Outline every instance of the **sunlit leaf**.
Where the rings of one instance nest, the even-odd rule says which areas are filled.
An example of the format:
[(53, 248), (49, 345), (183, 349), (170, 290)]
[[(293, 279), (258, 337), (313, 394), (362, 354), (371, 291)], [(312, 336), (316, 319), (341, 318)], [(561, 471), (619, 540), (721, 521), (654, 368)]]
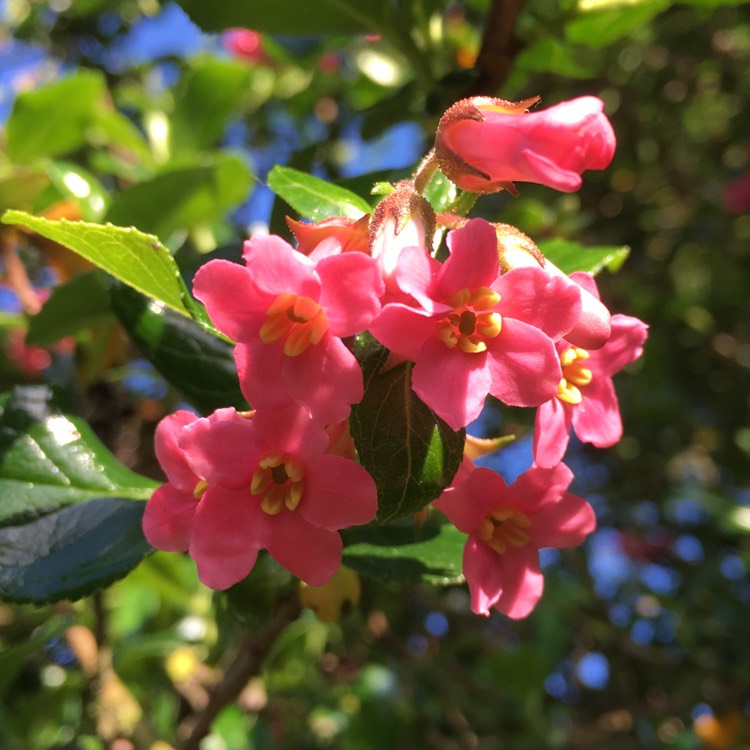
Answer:
[(184, 315), (189, 315), (184, 299), (187, 293), (178, 268), (170, 252), (161, 244), (156, 236), (143, 233), (133, 228), (61, 220), (55, 221), (33, 216), (20, 211), (7, 211), (2, 218), (3, 223), (21, 225), (72, 250), (106, 271), (116, 278)]
[(143, 500), (149, 497), (157, 483), (131, 471), (121, 464), (98, 439), (85, 421), (73, 413), (60, 393), (45, 386), (17, 387), (0, 401), (0, 526), (16, 525), (64, 507), (103, 497), (114, 497)]
[(539, 243), (539, 248), (543, 255), (561, 270), (568, 274), (578, 271), (585, 271), (595, 275), (605, 268), (612, 272), (617, 272), (629, 255), (630, 248), (626, 246), (602, 246), (588, 247), (574, 241), (562, 238), (555, 238)]
[(268, 173), (268, 186), (303, 217), (317, 221), (334, 216), (345, 216), (356, 220), (372, 210), (368, 203), (356, 194), (306, 173), (287, 167), (277, 165)]

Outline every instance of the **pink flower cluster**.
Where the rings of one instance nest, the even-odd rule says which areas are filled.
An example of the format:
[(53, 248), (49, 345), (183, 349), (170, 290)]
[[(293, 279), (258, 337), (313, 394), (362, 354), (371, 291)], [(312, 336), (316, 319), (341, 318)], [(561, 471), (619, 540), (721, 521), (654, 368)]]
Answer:
[[(529, 105), (482, 99), (455, 104), (442, 120), (434, 151), (413, 180), (399, 183), (368, 218), (326, 220), (313, 226), (289, 220), (298, 247), (276, 236), (254, 236), (244, 244), (244, 265), (214, 259), (197, 271), (193, 291), (218, 329), (236, 342), (235, 357), (242, 392), (255, 411), (244, 413), (224, 408), (205, 418), (181, 410), (163, 420), (156, 432), (156, 452), (168, 479), (149, 500), (143, 521), (147, 540), (160, 549), (190, 551), (204, 584), (224, 590), (248, 575), (261, 548), (309, 585), (325, 583), (339, 567), (342, 549), (340, 529), (373, 521), (377, 510), (377, 487), (367, 471), (358, 463), (345, 427), (352, 407), (364, 397), (363, 375), (350, 345), (355, 335), (367, 331), (391, 352), (387, 367), (410, 361), (412, 391), (456, 433), (478, 417), (489, 395), (509, 406), (536, 408), (533, 466), (509, 487), (497, 473), (475, 466), (468, 455), (453, 482), (433, 503), (467, 538), (463, 566), (474, 612), (488, 614), (493, 607), (512, 617), (525, 617), (538, 601), (544, 585), (537, 558), (539, 548), (577, 546), (596, 526), (591, 506), (566, 490), (574, 477), (562, 462), (572, 428), (581, 440), (601, 447), (615, 444), (623, 432), (611, 376), (641, 354), (647, 327), (637, 319), (608, 313), (589, 274), (565, 275), (546, 261), (530, 239), (514, 228), (477, 219), (437, 216), (422, 194), (425, 176), (439, 166), (458, 186), (479, 192), (512, 188), (515, 180), (537, 181), (566, 191), (578, 188), (582, 170), (608, 166), (615, 140), (599, 100), (586, 97), (534, 114), (525, 112)], [(437, 261), (434, 245), (440, 226), (449, 226), (446, 260)]]

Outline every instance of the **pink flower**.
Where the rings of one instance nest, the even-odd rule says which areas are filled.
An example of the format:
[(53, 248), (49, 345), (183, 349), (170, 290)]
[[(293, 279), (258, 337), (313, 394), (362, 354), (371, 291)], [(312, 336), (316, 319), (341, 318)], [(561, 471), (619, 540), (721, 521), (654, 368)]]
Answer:
[[(563, 375), (555, 396), (537, 409), (533, 445), (535, 463), (543, 467), (552, 467), (561, 460), (567, 448), (571, 425), (580, 440), (598, 447), (609, 447), (619, 441), (622, 435), (622, 425), (617, 398), (611, 376), (641, 356), (649, 327), (637, 318), (618, 314), (611, 317), (611, 335), (604, 347), (590, 352), (561, 339), (557, 344)], [(598, 290), (590, 274), (576, 273), (571, 276), (598, 299)]]
[(478, 416), (488, 393), (513, 406), (533, 406), (544, 402), (554, 393), (562, 373), (553, 342), (574, 327), (580, 312), (580, 293), (576, 284), (563, 277), (552, 277), (540, 268), (519, 268), (500, 276), (495, 229), (483, 219), (475, 219), (448, 235), (449, 258), (441, 265), (414, 246), (402, 249), (396, 277), (401, 289), (420, 303), (421, 309), (398, 303), (387, 304), (370, 328), (372, 335), (396, 354), (416, 362), (412, 374), (412, 390), (452, 428), (458, 430)]
[(357, 220), (345, 217), (331, 217), (315, 223), (309, 224), (286, 217), (287, 225), (294, 235), (298, 243), (297, 250), (305, 255), (310, 255), (317, 250), (319, 255), (327, 255), (355, 251), (369, 253), (369, 215), (367, 214)]
[(266, 55), (263, 48), (262, 35), (258, 32), (250, 29), (238, 27), (225, 30), (222, 37), (223, 46), (237, 57), (253, 63), (260, 63), (265, 59)]
[(144, 519), (144, 532), (151, 543), (166, 549), (187, 549), (196, 562), (200, 579), (211, 588), (224, 589), (248, 576), (262, 547), (279, 563), (311, 586), (325, 583), (340, 565), (342, 545), (339, 529), (372, 521), (377, 509), (377, 491), (373, 480), (364, 468), (343, 456), (326, 454), (330, 436), (302, 405), (294, 404), (278, 411), (256, 412), (251, 420), (228, 409), (211, 418), (176, 417), (166, 429), (159, 455), (170, 481), (151, 496)]
[(615, 137), (610, 122), (603, 113), (603, 102), (594, 96), (585, 96), (563, 102), (545, 110), (528, 113), (527, 109), (537, 101), (538, 97), (516, 103), (484, 97), (461, 100), (448, 109), (441, 119), (436, 136), (435, 151), (441, 170), (462, 189), (480, 193), (489, 193), (504, 189), (515, 191), (512, 183), (517, 181), (538, 183), (566, 192), (577, 191), (581, 185), (581, 172), (590, 169), (604, 169), (611, 163), (615, 147)]
[(363, 393), (362, 374), (354, 356), (340, 339), (364, 331), (380, 309), (383, 283), (373, 258), (359, 252), (336, 254), (315, 261), (296, 251), (278, 236), (256, 236), (245, 242), (246, 267), (223, 260), (211, 261), (199, 269), (194, 280), (194, 293), (205, 305), (209, 315), (218, 329), (237, 342), (235, 354), (242, 392), (254, 408), (273, 409), (282, 407), (294, 400), (305, 404), (317, 419), (325, 423), (340, 422), (348, 417), (350, 405), (361, 400)]
[(574, 476), (569, 468), (562, 463), (551, 469), (544, 469), (533, 466), (508, 487), (500, 475), (486, 468), (478, 468), (462, 483), (447, 489), (434, 504), (461, 531), (468, 534), (463, 556), (463, 572), (469, 586), (472, 612), (488, 615), (493, 607), (514, 619), (526, 618), (543, 594), (543, 577), (539, 567), (538, 549), (546, 547), (562, 548), (578, 546), (595, 527), (595, 516), (592, 508), (585, 500), (566, 491)]

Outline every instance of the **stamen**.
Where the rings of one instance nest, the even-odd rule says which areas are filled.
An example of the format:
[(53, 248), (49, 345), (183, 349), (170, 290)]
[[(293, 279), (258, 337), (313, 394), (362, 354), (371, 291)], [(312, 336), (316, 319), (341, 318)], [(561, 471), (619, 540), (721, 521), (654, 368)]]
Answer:
[(559, 355), (563, 376), (558, 386), (557, 396), (560, 400), (573, 405), (581, 404), (584, 396), (579, 389), (590, 384), (593, 379), (593, 372), (581, 363), (591, 357), (588, 351), (579, 347), (569, 347)]
[(500, 301), (500, 295), (488, 287), (481, 287), (472, 291), (467, 288), (459, 290), (449, 299), (449, 303), (454, 306), (454, 310), (445, 314), (437, 323), (435, 331), (438, 338), (448, 348), (458, 347), (462, 351), (469, 354), (477, 354), (487, 350), (487, 340), (497, 337), (502, 329), (502, 315), (497, 312), (488, 312)]
[(260, 495), (260, 505), (262, 510), (270, 515), (277, 515), (285, 508), (292, 512), (297, 508), (304, 494), (304, 468), (300, 461), (294, 457), (278, 453), (271, 453), (260, 460), (251, 480), (251, 495), (256, 496)]
[(196, 485), (194, 489), (193, 494), (196, 500), (200, 500), (205, 492), (209, 486), (208, 482), (204, 480), (200, 480)]
[(482, 541), (499, 554), (503, 554), (508, 547), (521, 548), (529, 542), (529, 535), (527, 530), (531, 525), (531, 519), (525, 514), (517, 510), (506, 507), (501, 507), (493, 510), (479, 522), (476, 528), (476, 533)]

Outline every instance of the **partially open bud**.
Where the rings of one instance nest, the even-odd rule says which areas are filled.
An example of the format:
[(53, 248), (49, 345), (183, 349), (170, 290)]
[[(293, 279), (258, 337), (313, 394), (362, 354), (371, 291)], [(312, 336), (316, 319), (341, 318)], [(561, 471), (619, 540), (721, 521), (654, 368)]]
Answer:
[[(505, 273), (514, 268), (538, 265), (551, 274), (568, 277), (550, 261), (543, 256), (534, 242), (529, 237), (512, 225), (502, 224), (494, 224), (498, 240), (498, 251), (502, 272)], [(591, 350), (601, 348), (609, 339), (611, 332), (610, 312), (595, 295), (581, 287), (581, 299), (582, 305), (581, 314), (575, 327), (564, 338), (575, 346)]]
[(370, 253), (378, 263), (384, 278), (387, 293), (400, 294), (393, 275), (396, 269), (401, 250), (405, 247), (419, 247), (429, 254), (432, 250), (432, 240), (436, 227), (435, 213), (428, 201), (417, 193), (412, 182), (403, 181), (396, 184), (394, 192), (384, 198), (374, 210), (370, 224)]
[(515, 194), (514, 182), (530, 182), (542, 184), (566, 192), (577, 191), (581, 184), (581, 173), (588, 169), (605, 169), (614, 155), (615, 139), (612, 127), (603, 111), (603, 101), (590, 95), (563, 102), (548, 109), (530, 113), (526, 110), (540, 99), (536, 97), (515, 103), (488, 97), (475, 97), (457, 102), (446, 111), (438, 126), (435, 144), (435, 154), (441, 169), (447, 177), (464, 190), (480, 193), (490, 193), (505, 189)]
[(308, 256), (325, 242), (324, 251), (326, 255), (354, 251), (369, 253), (369, 233), (368, 226), (370, 217), (367, 213), (359, 219), (352, 219), (344, 217), (331, 217), (315, 223), (309, 224), (286, 217), (286, 222), (297, 241), (297, 250)]

